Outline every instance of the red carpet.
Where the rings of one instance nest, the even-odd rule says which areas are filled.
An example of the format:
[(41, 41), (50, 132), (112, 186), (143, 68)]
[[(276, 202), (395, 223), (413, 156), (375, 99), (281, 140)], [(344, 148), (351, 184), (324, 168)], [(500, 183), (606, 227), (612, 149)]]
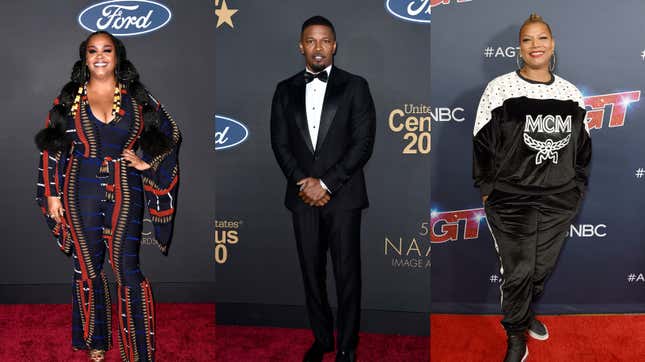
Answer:
[[(279, 362), (286, 361), (301, 362), (304, 354), (309, 347), (313, 339), (311, 331), (303, 329), (268, 328), (229, 326), (217, 326), (217, 362), (232, 362), (263, 361)], [(358, 354), (358, 360), (368, 362), (428, 362), (428, 337), (399, 336), (361, 333)], [(335, 353), (330, 353), (325, 356), (324, 362), (334, 362)]]
[[(217, 341), (214, 328), (215, 309), (213, 304), (158, 304), (156, 309), (157, 321), (157, 360), (161, 362), (168, 361), (277, 361), (300, 361), (312, 339), (310, 330), (297, 329), (222, 326), (217, 328)], [(87, 361), (86, 352), (74, 352), (71, 348), (71, 305), (0, 305), (0, 362), (23, 361), (47, 362), (52, 361)], [(361, 334), (359, 361), (428, 361), (428, 338), (371, 334)], [(106, 361), (120, 361), (114, 322), (113, 324), (113, 347), (106, 357)], [(333, 353), (324, 361), (333, 361)]]
[[(551, 362), (576, 362), (645, 361), (645, 315), (568, 315), (566, 316), (545, 316), (539, 318), (548, 326), (550, 337), (548, 341), (538, 341), (529, 338), (529, 355), (528, 362), (546, 361)], [(503, 361), (506, 346), (505, 334), (499, 322), (501, 316), (435, 315), (431, 316), (431, 337), (432, 361), (447, 362), (453, 361), (466, 362)]]
[[(22, 362), (31, 361), (47, 362), (62, 361), (87, 361), (87, 352), (74, 352), (71, 348), (71, 305), (35, 305), (0, 305), (0, 362), (18, 361)], [(215, 309), (213, 304), (158, 304), (156, 308), (157, 328), (156, 356), (158, 361), (215, 361), (214, 343), (215, 337), (214, 323)], [(119, 349), (116, 335), (113, 331), (113, 346), (106, 356), (106, 361), (120, 361)], [(113, 318), (113, 330), (117, 321)]]

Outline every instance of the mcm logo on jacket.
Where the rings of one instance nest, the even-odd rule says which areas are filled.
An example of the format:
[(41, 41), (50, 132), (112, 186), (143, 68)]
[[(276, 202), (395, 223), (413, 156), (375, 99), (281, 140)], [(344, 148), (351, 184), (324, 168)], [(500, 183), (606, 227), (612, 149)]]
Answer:
[[(535, 164), (539, 165), (550, 160), (554, 164), (558, 164), (559, 155), (558, 151), (564, 148), (569, 144), (571, 137), (571, 131), (572, 115), (567, 115), (565, 119), (560, 115), (545, 115), (539, 114), (535, 116), (526, 114), (526, 118), (523, 137), (525, 144), (531, 149), (537, 152), (535, 159)], [(562, 137), (565, 133), (567, 135)]]

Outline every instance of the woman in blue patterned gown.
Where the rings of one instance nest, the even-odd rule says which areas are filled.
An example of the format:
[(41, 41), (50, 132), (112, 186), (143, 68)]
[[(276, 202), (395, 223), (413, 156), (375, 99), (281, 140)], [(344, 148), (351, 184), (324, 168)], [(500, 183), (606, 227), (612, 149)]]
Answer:
[(92, 33), (80, 46), (79, 59), (73, 68), (70, 82), (65, 85), (50, 111), (45, 127), (36, 135), (36, 142), (41, 152), (37, 191), (37, 200), (62, 251), (72, 255), (74, 262), (72, 348), (89, 350), (90, 360), (102, 361), (106, 352), (111, 346), (111, 312), (109, 290), (102, 266), (106, 255), (117, 281), (118, 340), (122, 359), (126, 361), (154, 361), (155, 320), (151, 286), (139, 268), (139, 254), (144, 208), (148, 208), (154, 226), (155, 238), (162, 252), (166, 254), (170, 239), (176, 202), (178, 175), (177, 153), (181, 137), (177, 125), (163, 107), (142, 85), (135, 67), (128, 61), (123, 43), (105, 31)]

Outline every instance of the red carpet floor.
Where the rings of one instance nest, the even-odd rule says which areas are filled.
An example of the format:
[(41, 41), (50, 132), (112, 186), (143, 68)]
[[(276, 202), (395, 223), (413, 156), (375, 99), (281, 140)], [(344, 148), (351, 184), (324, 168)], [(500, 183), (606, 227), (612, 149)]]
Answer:
[[(0, 305), (0, 361), (5, 362), (18, 361), (22, 362), (33, 361), (44, 362), (65, 361), (87, 361), (87, 352), (74, 352), (71, 348), (71, 305), (32, 305)], [(214, 323), (215, 317), (215, 309), (213, 304), (158, 304), (156, 308), (157, 326), (156, 356), (158, 361), (215, 361), (214, 341), (215, 337)], [(115, 329), (116, 320), (113, 316), (113, 347), (106, 356), (106, 361), (120, 361), (118, 345)]]
[[(300, 361), (312, 339), (310, 330), (297, 329), (221, 326), (217, 328), (217, 340), (214, 327), (215, 309), (213, 304), (158, 304), (156, 308), (157, 320), (157, 361), (218, 361)], [(71, 348), (71, 305), (0, 305), (0, 362), (27, 361), (51, 362), (58, 361), (87, 361), (86, 352), (74, 352)], [(359, 361), (402, 361), (411, 362), (428, 360), (428, 338), (371, 334), (361, 334)], [(113, 324), (113, 347), (106, 357), (107, 361), (120, 361), (114, 323)], [(332, 353), (324, 361), (333, 361)]]
[[(529, 338), (529, 357), (527, 362), (578, 362), (645, 361), (645, 315), (568, 315), (566, 316), (545, 316), (539, 318), (548, 326), (550, 337), (547, 341), (538, 341)], [(431, 316), (431, 339), (432, 361), (445, 362), (455, 361), (464, 362), (494, 362), (503, 360), (506, 347), (506, 339), (504, 331), (499, 323), (501, 316), (435, 315)]]
[[(213, 304), (158, 304), (157, 309), (157, 361), (300, 361), (312, 338), (309, 330), (297, 329), (219, 326), (216, 339), (214, 324), (215, 310)], [(546, 316), (540, 317), (549, 328), (551, 338), (545, 342), (529, 340), (529, 361), (578, 362), (645, 361), (645, 315), (585, 315), (581, 316)], [(0, 361), (86, 361), (86, 353), (72, 351), (70, 345), (71, 305), (0, 305)], [(505, 349), (505, 335), (499, 323), (500, 316), (432, 315), (432, 361), (444, 362), (457, 361), (461, 362), (502, 361)], [(358, 351), (360, 361), (428, 361), (428, 342), (426, 337), (393, 336), (363, 333)], [(108, 353), (107, 361), (120, 361), (115, 337), (115, 347)], [(329, 354), (324, 361), (333, 361), (333, 354)]]
[[(313, 339), (311, 331), (302, 329), (270, 328), (217, 326), (217, 362), (278, 361), (301, 362), (304, 354), (309, 347)], [(359, 361), (370, 362), (428, 362), (428, 337), (419, 337), (373, 334), (361, 333), (359, 347), (357, 355)], [(333, 362), (335, 356), (333, 352), (325, 355), (324, 362)]]

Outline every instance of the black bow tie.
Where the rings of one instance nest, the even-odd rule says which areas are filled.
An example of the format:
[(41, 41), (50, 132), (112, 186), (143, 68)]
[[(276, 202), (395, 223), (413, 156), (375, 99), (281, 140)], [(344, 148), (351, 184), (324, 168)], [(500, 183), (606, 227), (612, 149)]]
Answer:
[(321, 81), (326, 83), (328, 80), (328, 75), (326, 71), (323, 71), (316, 74), (306, 71), (304, 75), (305, 81), (306, 83), (310, 83), (312, 81), (317, 78)]

